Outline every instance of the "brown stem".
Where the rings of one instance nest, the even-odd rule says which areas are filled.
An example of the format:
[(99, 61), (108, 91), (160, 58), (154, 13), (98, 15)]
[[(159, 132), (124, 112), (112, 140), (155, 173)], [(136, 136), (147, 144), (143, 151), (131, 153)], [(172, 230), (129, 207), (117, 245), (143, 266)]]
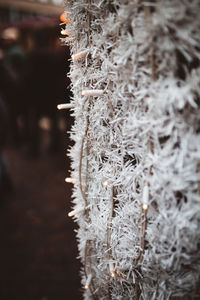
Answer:
[(140, 263), (142, 262), (143, 258), (145, 243), (145, 234), (147, 222), (147, 211), (145, 210), (144, 209), (142, 214), (141, 221), (141, 229), (140, 238), (141, 236), (140, 241), (140, 246), (142, 250), (141, 249), (139, 259)]
[[(89, 264), (89, 274), (92, 274), (92, 267), (91, 256), (90, 251), (92, 250), (90, 250), (88, 255), (88, 248), (90, 244), (90, 242), (88, 239), (86, 242), (84, 256), (84, 268), (85, 278), (89, 277), (88, 276), (88, 273), (86, 269), (87, 263), (88, 260)], [(93, 279), (91, 279), (91, 285), (89, 285), (89, 289), (91, 293), (93, 300), (96, 300), (97, 299), (95, 294), (94, 293), (94, 289), (95, 291), (94, 286)], [(91, 259), (88, 259), (89, 258)]]
[[(197, 194), (200, 195), (200, 181), (198, 181)], [(199, 172), (200, 170), (200, 162), (197, 166), (197, 172)]]
[(150, 7), (146, 5), (144, 5), (144, 9), (146, 21), (146, 25), (148, 33), (148, 36), (150, 40), (150, 61), (151, 73), (151, 77), (152, 81), (155, 81), (156, 79), (156, 69), (155, 58), (155, 54), (153, 45), (152, 36), (152, 29), (151, 14)]
[[(114, 198), (113, 200), (114, 194), (114, 188), (112, 185), (111, 190), (110, 201), (111, 205), (110, 212), (108, 219), (107, 226), (106, 238), (107, 246), (107, 252), (109, 259), (110, 259), (112, 255), (111, 251), (112, 252), (110, 248), (110, 243), (111, 233), (110, 235), (112, 220), (114, 208)], [(112, 298), (110, 288), (109, 281), (108, 283), (108, 298), (111, 300)]]
[(89, 8), (87, 14), (88, 12), (88, 20), (87, 18), (88, 26), (87, 38), (88, 40), (88, 45), (90, 45), (90, 41), (91, 29), (91, 15), (90, 11), (91, 5), (91, 0), (88, 0), (88, 6)]
[(110, 233), (112, 220), (114, 207), (114, 203), (113, 196), (114, 192), (114, 188), (112, 185), (111, 189), (111, 193), (110, 200), (111, 204), (110, 213), (108, 218), (107, 227), (107, 233), (106, 237), (107, 241), (107, 249), (110, 257), (111, 254), (110, 245)]
[(89, 119), (90, 99), (90, 97), (87, 104), (87, 113), (85, 129), (82, 139), (81, 144), (80, 154), (79, 171), (79, 185), (81, 194), (84, 201), (85, 210), (86, 216), (88, 219), (88, 214), (87, 205), (88, 205), (87, 200), (86, 193), (87, 195), (88, 183), (88, 154), (89, 152), (88, 141), (87, 139), (86, 150), (86, 166), (85, 187), (85, 191), (83, 190), (82, 177), (82, 169), (83, 157), (84, 143), (86, 138), (88, 134), (89, 120)]
[(81, 143), (80, 156), (79, 171), (79, 185), (81, 194), (84, 201), (85, 210), (87, 207), (87, 201), (86, 196), (83, 190), (82, 181), (82, 168), (83, 154), (84, 142), (86, 134), (84, 133)]
[(111, 112), (113, 118), (114, 120), (115, 114), (114, 109), (111, 101), (109, 97), (107, 95), (106, 99)]

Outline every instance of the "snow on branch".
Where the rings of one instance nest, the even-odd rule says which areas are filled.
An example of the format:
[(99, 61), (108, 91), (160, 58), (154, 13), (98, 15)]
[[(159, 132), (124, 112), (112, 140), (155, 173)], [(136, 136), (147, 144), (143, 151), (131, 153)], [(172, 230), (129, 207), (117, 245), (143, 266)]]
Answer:
[(83, 264), (82, 283), (85, 288), (84, 295), (85, 299), (171, 299), (175, 296), (182, 300), (197, 296), (200, 271), (200, 119), (200, 53), (199, 49), (200, 37), (200, 21), (199, 16), (200, 4), (199, 0), (173, 0), (149, 1), (129, 0), (125, 1), (85, 0), (68, 0), (67, 4), (70, 21), (66, 23), (66, 31), (70, 34), (64, 38), (71, 47), (72, 61), (70, 74), (74, 98), (69, 106), (64, 105), (59, 108), (72, 108), (75, 121), (71, 131), (71, 137), (75, 142), (70, 152), (73, 184), (73, 210), (69, 213), (79, 225), (77, 237), (81, 260)]

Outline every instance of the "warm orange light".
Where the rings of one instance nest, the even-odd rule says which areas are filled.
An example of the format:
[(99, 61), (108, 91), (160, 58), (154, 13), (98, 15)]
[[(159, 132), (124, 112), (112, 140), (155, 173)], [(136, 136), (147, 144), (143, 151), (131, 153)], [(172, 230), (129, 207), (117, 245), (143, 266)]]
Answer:
[(65, 23), (69, 22), (70, 18), (67, 17), (67, 14), (65, 10), (60, 16), (60, 21), (64, 23)]
[(64, 23), (68, 23), (66, 22), (70, 21), (70, 18), (67, 17), (67, 13), (65, 12), (63, 12), (60, 16), (60, 21)]

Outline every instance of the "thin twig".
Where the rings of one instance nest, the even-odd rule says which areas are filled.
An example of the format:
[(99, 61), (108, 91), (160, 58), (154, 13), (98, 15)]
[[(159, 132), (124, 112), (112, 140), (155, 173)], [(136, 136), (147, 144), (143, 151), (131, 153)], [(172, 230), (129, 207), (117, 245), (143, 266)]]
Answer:
[[(197, 194), (200, 195), (200, 181), (198, 181)], [(200, 170), (200, 162), (197, 166), (197, 172), (199, 172)]]
[[(91, 282), (90, 291), (94, 300), (98, 299), (97, 298), (95, 294), (94, 293), (95, 289), (93, 277), (92, 276)], [(89, 256), (89, 264), (90, 274), (92, 274), (92, 268), (91, 253), (91, 249), (90, 247)]]
[(87, 11), (88, 17), (87, 21), (88, 23), (88, 32), (87, 33), (88, 45), (90, 45), (90, 41), (91, 29), (91, 15), (90, 11), (91, 7), (91, 0), (88, 0), (88, 13)]
[(155, 81), (156, 79), (156, 71), (155, 60), (155, 56), (153, 44), (152, 37), (152, 27), (151, 14), (150, 7), (146, 5), (144, 5), (144, 9), (146, 21), (146, 25), (149, 39), (150, 39), (150, 61), (151, 73), (151, 77), (152, 81)]
[(84, 201), (85, 211), (87, 208), (87, 200), (84, 190), (83, 192), (82, 177), (82, 167), (83, 157), (83, 153), (85, 138), (87, 134), (88, 125), (86, 121), (86, 126), (84, 134), (82, 138), (81, 145), (80, 153), (79, 168), (79, 185), (81, 194)]
[(114, 188), (112, 185), (111, 189), (110, 202), (111, 205), (110, 212), (108, 219), (107, 226), (107, 233), (106, 237), (107, 243), (107, 249), (110, 256), (110, 232), (112, 221), (113, 213), (114, 209), (114, 205), (113, 194)]
[(147, 211), (145, 210), (144, 209), (141, 217), (141, 226), (140, 245), (141, 249), (139, 259), (140, 263), (142, 262), (143, 258), (145, 243), (145, 234), (147, 223)]
[[(141, 264), (143, 257), (145, 245), (145, 237), (147, 222), (147, 210), (144, 210), (142, 207), (142, 212), (141, 219), (140, 223), (141, 223), (140, 246), (141, 249), (139, 254), (138, 258)], [(147, 145), (148, 152), (152, 153), (153, 151), (153, 147), (152, 143), (149, 138)], [(147, 179), (151, 174), (152, 170), (152, 166), (149, 166), (148, 168), (147, 175)], [(144, 184), (149, 186), (149, 184), (148, 179)]]
[[(88, 249), (90, 245), (91, 240), (87, 240), (86, 242), (84, 254), (84, 268), (85, 278), (88, 278), (88, 274), (92, 274), (92, 265), (90, 252), (91, 250), (89, 251), (89, 255), (88, 253)], [(95, 287), (94, 289), (93, 277), (91, 280), (91, 284), (89, 285), (89, 289), (91, 293), (93, 300), (96, 300), (97, 299), (95, 294), (94, 293)], [(88, 273), (86, 269), (87, 263), (88, 261), (89, 265), (89, 271)]]
[(111, 101), (109, 97), (107, 95), (106, 99), (111, 112), (113, 118), (114, 120), (115, 114), (114, 109)]
[(81, 194), (84, 201), (85, 210), (87, 207), (87, 200), (85, 194), (83, 190), (82, 183), (82, 167), (83, 153), (84, 143), (85, 137), (85, 133), (82, 139), (80, 152), (80, 156), (79, 171), (79, 185)]
[[(111, 227), (113, 215), (114, 207), (114, 188), (112, 185), (110, 193), (110, 212), (108, 217), (107, 226), (106, 236), (107, 250), (109, 261), (111, 258), (112, 254), (110, 242), (111, 236)], [(108, 296), (110, 300), (112, 299), (110, 288), (109, 281), (108, 283)]]
[(82, 172), (83, 158), (83, 154), (85, 139), (86, 139), (88, 135), (89, 121), (90, 102), (90, 98), (89, 97), (87, 104), (87, 112), (85, 130), (82, 138), (80, 151), (79, 170), (79, 185), (81, 194), (84, 201), (85, 211), (87, 217), (88, 219), (88, 212), (87, 208), (88, 204), (86, 194), (87, 194), (88, 184), (88, 159), (89, 149), (88, 144), (88, 140), (87, 138), (86, 145), (86, 158), (85, 183), (85, 190), (83, 190), (82, 177)]

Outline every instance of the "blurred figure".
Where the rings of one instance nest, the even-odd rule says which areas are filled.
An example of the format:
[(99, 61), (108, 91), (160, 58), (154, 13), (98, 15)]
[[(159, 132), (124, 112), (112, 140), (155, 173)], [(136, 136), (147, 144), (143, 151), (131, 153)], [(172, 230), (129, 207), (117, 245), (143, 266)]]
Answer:
[(51, 134), (49, 150), (53, 152), (59, 150), (58, 111), (57, 113), (56, 105), (66, 97), (67, 88), (66, 87), (67, 83), (66, 80), (67, 64), (69, 69), (69, 63), (67, 59), (69, 52), (64, 55), (59, 50), (56, 41), (58, 39), (53, 28), (43, 27), (35, 29), (33, 33), (33, 48), (29, 53), (27, 59), (24, 80), (25, 89), (24, 89), (26, 101), (28, 121), (29, 155), (33, 156), (37, 156), (39, 153), (40, 138), (39, 121), (42, 116), (48, 116), (51, 121)]
[[(0, 92), (6, 103), (9, 109), (10, 121), (11, 140), (15, 145), (25, 141), (26, 144), (28, 157), (35, 157), (40, 153), (41, 137), (40, 121), (42, 117), (47, 117), (50, 125), (48, 129), (50, 133), (49, 151), (56, 152), (61, 148), (60, 139), (59, 121), (64, 112), (57, 112), (57, 104), (69, 101), (70, 95), (69, 85), (70, 81), (66, 74), (69, 72), (69, 62), (70, 54), (69, 47), (60, 45), (59, 35), (61, 27), (54, 25), (55, 26), (39, 23), (37, 19), (36, 24), (32, 23), (26, 26), (23, 22), (23, 26), (18, 29), (14, 27), (10, 27), (4, 30), (1, 35), (2, 47), (2, 59), (0, 59)], [(69, 114), (65, 111), (65, 120), (67, 115), (67, 121), (71, 122)]]
[(1, 39), (2, 39), (3, 55), (0, 68), (1, 68), (0, 73), (1, 79), (0, 90), (3, 94), (3, 96), (9, 108), (10, 116), (11, 137), (13, 142), (19, 142), (19, 132), (18, 128), (17, 119), (21, 111), (22, 105), (21, 106), (22, 86), (22, 81), (23, 73), (25, 62), (25, 54), (19, 44), (19, 30), (14, 27), (9, 27), (2, 32)]
[(25, 55), (18, 42), (19, 40), (19, 31), (17, 28), (13, 27), (9, 27), (2, 32), (2, 34), (1, 38), (3, 39), (4, 43), (4, 58), (5, 62), (8, 66), (13, 75), (13, 77), (17, 80), (23, 68)]

